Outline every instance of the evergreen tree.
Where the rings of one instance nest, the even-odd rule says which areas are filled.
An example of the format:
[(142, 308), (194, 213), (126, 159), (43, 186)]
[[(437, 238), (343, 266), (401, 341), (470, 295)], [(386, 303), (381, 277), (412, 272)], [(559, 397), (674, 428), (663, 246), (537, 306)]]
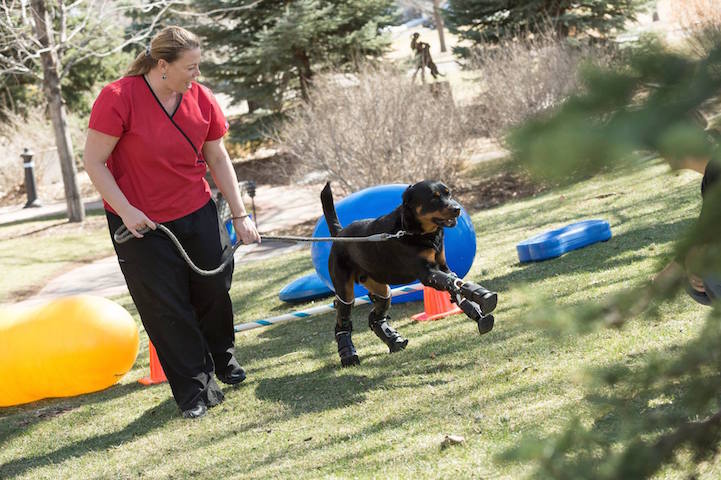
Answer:
[(206, 41), (206, 47), (217, 57), (217, 61), (203, 67), (204, 73), (214, 81), (216, 89), (227, 93), (237, 101), (246, 99), (251, 103), (270, 106), (279, 111), (287, 92), (298, 92), (305, 99), (314, 73), (321, 69), (353, 66), (359, 60), (382, 55), (389, 42), (378, 30), (391, 20), (392, 2), (387, 0), (261, 0), (253, 2), (246, 0), (227, 1), (213, 0), (196, 0), (194, 4), (198, 10), (216, 12), (210, 16), (215, 21), (198, 29)]
[[(615, 29), (622, 27), (626, 20), (632, 18), (637, 6), (637, 0), (449, 0), (448, 8), (445, 13), (448, 28), (453, 33), (476, 44), (487, 42), (494, 42), (501, 38), (515, 35), (526, 32), (533, 32), (550, 24), (554, 26), (560, 35), (565, 36), (572, 32), (592, 32), (600, 36), (606, 36)], [(468, 49), (454, 48), (455, 53), (465, 56), (469, 53)]]
[[(513, 460), (536, 459), (538, 467), (532, 478), (605, 479), (639, 479), (653, 477), (664, 465), (683, 459), (676, 467), (689, 470), (694, 479), (698, 462), (715, 457), (721, 442), (721, 312), (718, 300), (709, 310), (698, 336), (689, 342), (630, 364), (620, 363), (592, 372), (593, 381), (587, 399), (592, 408), (593, 422), (573, 421), (559, 434), (547, 440), (528, 439), (506, 455)], [(537, 172), (567, 181), (643, 157), (639, 153), (656, 152), (673, 164), (687, 158), (705, 158), (721, 166), (721, 149), (717, 133), (698, 118), (721, 93), (721, 44), (704, 58), (697, 61), (651, 47), (633, 55), (628, 63), (612, 70), (589, 72), (586, 93), (570, 99), (554, 117), (531, 121), (512, 135), (511, 143), (518, 158)], [(689, 282), (682, 272), (661, 282), (651, 282), (625, 291), (597, 305), (583, 305), (566, 312), (544, 305), (545, 316), (557, 319), (557, 326), (583, 331), (602, 325), (620, 327), (648, 307), (651, 315), (659, 303), (671, 298)], [(721, 272), (721, 185), (707, 190), (704, 203), (717, 207), (705, 209), (676, 245), (675, 256), (683, 259), (692, 246), (704, 246), (697, 267), (708, 272)], [(659, 223), (663, 223), (663, 212), (659, 212)]]

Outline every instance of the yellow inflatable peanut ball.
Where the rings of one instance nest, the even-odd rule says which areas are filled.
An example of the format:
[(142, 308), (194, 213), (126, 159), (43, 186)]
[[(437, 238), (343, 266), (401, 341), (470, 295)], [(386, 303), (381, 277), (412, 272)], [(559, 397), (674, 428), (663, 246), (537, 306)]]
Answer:
[(132, 317), (123, 307), (105, 298), (86, 295), (58, 298), (39, 305), (24, 306), (18, 305), (0, 309), (0, 407), (22, 404), (50, 397), (66, 397), (102, 390), (114, 384), (131, 369), (138, 352), (138, 328)]

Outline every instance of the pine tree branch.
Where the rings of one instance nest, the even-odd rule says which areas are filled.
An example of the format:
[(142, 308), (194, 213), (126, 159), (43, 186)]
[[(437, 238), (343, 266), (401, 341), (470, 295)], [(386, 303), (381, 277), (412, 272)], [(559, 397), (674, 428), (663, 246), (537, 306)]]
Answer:
[[(240, 11), (253, 9), (257, 5), (263, 1), (261, 0), (256, 0), (251, 3), (246, 5), (231, 7), (227, 7), (219, 8), (208, 11), (200, 12), (186, 11), (173, 9), (169, 9), (169, 13), (171, 13), (182, 16), (199, 17), (204, 17), (211, 16), (224, 13), (230, 13), (236, 11)], [(187, 2), (179, 2), (177, 3), (187, 4)]]

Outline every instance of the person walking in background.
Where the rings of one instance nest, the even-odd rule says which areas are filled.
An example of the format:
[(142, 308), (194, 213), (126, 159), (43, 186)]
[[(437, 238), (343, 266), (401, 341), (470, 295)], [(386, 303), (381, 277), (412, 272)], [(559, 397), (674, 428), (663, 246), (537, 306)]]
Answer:
[(90, 178), (102, 196), (111, 235), (123, 225), (137, 238), (121, 244), (113, 243), (126, 282), (143, 324), (155, 348), (177, 404), (186, 418), (198, 418), (225, 398), (213, 376), (227, 384), (237, 384), (245, 380), (245, 373), (234, 356), (234, 336), (232, 304), (228, 293), (233, 271), (232, 264), (217, 276), (203, 277), (192, 271), (167, 236), (156, 230), (156, 223), (162, 223), (176, 235), (189, 255), (201, 269), (215, 268), (221, 261), (221, 243), (216, 209), (205, 175), (207, 165), (218, 187), (230, 206), (235, 230), (243, 243), (260, 242), (260, 237), (242, 202), (237, 179), (222, 139), (228, 129), (228, 124), (211, 91), (197, 82), (201, 57), (200, 43), (194, 34), (180, 27), (170, 26), (160, 31), (134, 61), (124, 77), (104, 87), (92, 107), (83, 162)]
[(425, 68), (428, 68), (434, 79), (437, 79), (440, 73), (430, 54), (430, 45), (427, 43), (419, 40), (419, 33), (414, 32), (412, 38), (410, 46), (413, 51), (417, 61), (416, 69), (413, 75), (412, 80), (414, 81), (417, 74), (420, 70), (423, 82), (425, 82)]

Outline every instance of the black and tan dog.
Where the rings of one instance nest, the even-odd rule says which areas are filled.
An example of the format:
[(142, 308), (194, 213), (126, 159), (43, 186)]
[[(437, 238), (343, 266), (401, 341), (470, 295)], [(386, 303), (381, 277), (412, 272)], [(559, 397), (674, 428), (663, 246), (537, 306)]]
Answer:
[(449, 189), (441, 182), (423, 181), (408, 187), (402, 195), (402, 204), (390, 213), (375, 219), (358, 220), (343, 228), (336, 214), (330, 184), (326, 184), (321, 194), (322, 208), (332, 237), (364, 237), (375, 234), (405, 232), (402, 237), (380, 242), (333, 242), (329, 258), (329, 272), (336, 294), (336, 318), (335, 335), (342, 366), (358, 365), (359, 359), (351, 338), (352, 326), (350, 317), (354, 299), (354, 283), (361, 283), (367, 288), (373, 307), (369, 315), (369, 328), (394, 352), (404, 349), (409, 342), (389, 325), (387, 313), (390, 305), (390, 284), (404, 284), (419, 280), (423, 285), (450, 292), (452, 300), (471, 318), (477, 322), (480, 334), (486, 333), (493, 328), (494, 318), (489, 314), (496, 306), (498, 296), (479, 285), (461, 280), (448, 269), (444, 252), (443, 227), (454, 227), (461, 210), (460, 205), (450, 197)]

